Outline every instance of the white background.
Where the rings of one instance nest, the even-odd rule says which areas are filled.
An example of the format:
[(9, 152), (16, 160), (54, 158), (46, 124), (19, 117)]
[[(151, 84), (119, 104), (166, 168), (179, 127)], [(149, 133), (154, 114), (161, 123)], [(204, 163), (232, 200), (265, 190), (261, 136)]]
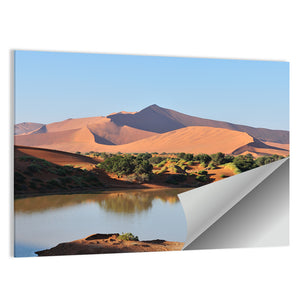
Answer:
[[(0, 255), (1, 285), (0, 294), (2, 299), (78, 299), (92, 297), (107, 299), (113, 298), (168, 299), (196, 298), (211, 299), (299, 299), (299, 255), (299, 198), (297, 188), (299, 177), (299, 130), (299, 89), (300, 81), (299, 10), (296, 5), (298, 1), (174, 1), (74, 1), (18, 1), (1, 1), (0, 14), (0, 46), (1, 128), (2, 141), (1, 154), (1, 187), (3, 191), (1, 199), (0, 218), (1, 238)], [(290, 61), (292, 151), (291, 169), (291, 246), (284, 248), (246, 249), (135, 254), (81, 256), (44, 258), (24, 258), (15, 259), (10, 257), (12, 204), (11, 198), (11, 154), (12, 112), (10, 104), (10, 49), (26, 49), (131, 54), (138, 54), (224, 58), (236, 58)]]

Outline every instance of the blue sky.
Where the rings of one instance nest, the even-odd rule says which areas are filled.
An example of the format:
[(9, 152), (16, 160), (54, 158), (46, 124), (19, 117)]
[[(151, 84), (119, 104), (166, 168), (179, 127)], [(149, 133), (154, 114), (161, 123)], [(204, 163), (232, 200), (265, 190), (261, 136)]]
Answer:
[(97, 116), (104, 116), (113, 112), (124, 111), (137, 111), (154, 104), (190, 115), (240, 124), (273, 129), (289, 129), (289, 64), (285, 62), (257, 61), (187, 58), (122, 55), (92, 54), (51, 52), (24, 51), (15, 51), (15, 123), (28, 122), (49, 123), (74, 118)]

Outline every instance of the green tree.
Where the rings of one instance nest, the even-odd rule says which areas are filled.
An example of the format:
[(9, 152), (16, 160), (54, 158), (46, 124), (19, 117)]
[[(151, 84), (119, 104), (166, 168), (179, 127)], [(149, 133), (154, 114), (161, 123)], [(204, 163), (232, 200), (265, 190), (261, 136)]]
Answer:
[(221, 152), (217, 152), (219, 153), (211, 154), (211, 158), (214, 163), (218, 165), (223, 164), (224, 162), (225, 154)]
[(195, 156), (194, 155), (194, 160), (196, 160), (200, 162), (200, 163), (204, 163), (207, 166), (212, 159), (208, 154), (199, 154)]
[(250, 154), (251, 155), (246, 154), (248, 155), (238, 155), (238, 156), (234, 158), (233, 162), (236, 166), (239, 169), (243, 172), (251, 169), (255, 167), (254, 162), (253, 156)]

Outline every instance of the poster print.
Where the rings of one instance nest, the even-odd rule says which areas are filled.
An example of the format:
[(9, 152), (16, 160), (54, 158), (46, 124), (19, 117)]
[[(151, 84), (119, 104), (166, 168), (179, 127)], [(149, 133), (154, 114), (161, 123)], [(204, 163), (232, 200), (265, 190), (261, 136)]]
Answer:
[(186, 218), (177, 194), (220, 181), (282, 159), (289, 156), (289, 105), (288, 101), (289, 63), (282, 62), (166, 57), (26, 51), (14, 51), (15, 97), (14, 160), (15, 256), (37, 256), (158, 251), (169, 251), (182, 249), (186, 236)]

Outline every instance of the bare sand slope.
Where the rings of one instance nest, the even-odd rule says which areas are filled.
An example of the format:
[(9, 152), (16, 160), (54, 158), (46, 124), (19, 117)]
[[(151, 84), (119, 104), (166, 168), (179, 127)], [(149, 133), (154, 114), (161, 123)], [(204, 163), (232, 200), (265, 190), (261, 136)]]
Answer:
[[(43, 144), (38, 146), (53, 149), (58, 149), (63, 151), (74, 152), (78, 151), (85, 152), (91, 151), (108, 152), (116, 153), (117, 152), (127, 153), (144, 152), (156, 152), (160, 153), (164, 152), (171, 153), (178, 152), (201, 153), (209, 153), (207, 154), (218, 152), (230, 153), (239, 148), (249, 143), (253, 142), (253, 138), (246, 133), (242, 132), (219, 128), (192, 126), (194, 127), (187, 127), (162, 134), (158, 134), (135, 142), (121, 145), (111, 145), (97, 144), (96, 142), (72, 143), (60, 140), (60, 142), (54, 139), (53, 143)], [(19, 144), (20, 140), (16, 139)]]
[(15, 158), (28, 155), (31, 156), (42, 159), (44, 159), (54, 164), (59, 165), (82, 165), (80, 166), (87, 165), (93, 165), (99, 163), (98, 161), (86, 156), (70, 153), (68, 153), (61, 151), (46, 149), (39, 148), (35, 148), (23, 146), (15, 146)]
[(51, 123), (46, 125), (47, 129), (47, 132), (53, 132), (69, 130), (74, 129), (78, 129), (83, 127), (87, 127), (87, 125), (95, 123), (99, 123), (103, 122), (106, 118), (100, 116), (98, 117), (79, 118), (73, 119), (68, 119), (63, 121)]
[(15, 135), (15, 144), (31, 146), (44, 146), (63, 143), (73, 143), (74, 145), (78, 143), (84, 143), (90, 146), (94, 144), (114, 145), (117, 144), (125, 144), (155, 135), (155, 133), (134, 128), (127, 126), (117, 126), (110, 118), (102, 117), (97, 117), (93, 118), (71, 119), (42, 126), (36, 130), (20, 135)]
[(188, 115), (169, 109), (164, 108), (154, 104), (134, 114), (125, 114), (127, 113), (114, 114), (107, 117), (111, 118), (118, 126), (126, 125), (144, 130), (161, 133), (185, 127), (194, 126), (202, 126), (220, 128), (224, 128), (248, 133), (250, 135), (261, 140), (278, 143), (289, 143), (289, 132), (284, 130), (272, 130), (264, 128), (256, 128), (249, 126), (235, 124), (227, 122), (213, 120), (196, 117)]
[(290, 150), (290, 145), (288, 144), (275, 143), (271, 142), (264, 142), (265, 144), (269, 146), (283, 149), (288, 150)]
[(286, 145), (282, 145), (285, 147), (281, 148), (282, 144), (274, 143), (264, 143), (255, 138), (254, 138), (253, 142), (250, 143), (242, 146), (242, 147), (236, 149), (232, 154), (237, 155), (241, 154), (242, 155), (249, 153), (253, 154), (254, 156), (267, 155), (271, 155), (276, 154), (286, 156), (289, 154), (289, 150), (287, 149)]
[(116, 253), (137, 252), (169, 251), (178, 251), (182, 249), (184, 243), (178, 242), (171, 242), (163, 240), (139, 241), (127, 241), (118, 239), (119, 234), (95, 234), (86, 238), (64, 243), (58, 244), (57, 246), (47, 250), (37, 251), (38, 256), (45, 256), (68, 255), (91, 254)]
[[(102, 122), (94, 123), (88, 125), (89, 130), (93, 133), (95, 137), (95, 141), (98, 142), (98, 138), (104, 139), (110, 142), (109, 144), (113, 144), (117, 145), (130, 143), (135, 141), (149, 137), (158, 134), (151, 132), (138, 129), (127, 126), (119, 126), (114, 123), (111, 119), (105, 118)], [(100, 139), (99, 143), (103, 144)]]
[(18, 135), (21, 134), (27, 134), (25, 133), (31, 132), (40, 128), (45, 124), (37, 123), (28, 122), (24, 122), (22, 123), (21, 123), (14, 125), (14, 134)]
[[(53, 132), (49, 132), (36, 134), (24, 135), (19, 135), (15, 136), (15, 145), (20, 145), (36, 147), (48, 148), (50, 145), (63, 143), (72, 144), (76, 147), (77, 144), (81, 145), (82, 144), (89, 144), (94, 143), (94, 135), (89, 131), (87, 127), (84, 127), (79, 129), (72, 129), (63, 131)], [(63, 150), (62, 148), (56, 148), (59, 150)]]

